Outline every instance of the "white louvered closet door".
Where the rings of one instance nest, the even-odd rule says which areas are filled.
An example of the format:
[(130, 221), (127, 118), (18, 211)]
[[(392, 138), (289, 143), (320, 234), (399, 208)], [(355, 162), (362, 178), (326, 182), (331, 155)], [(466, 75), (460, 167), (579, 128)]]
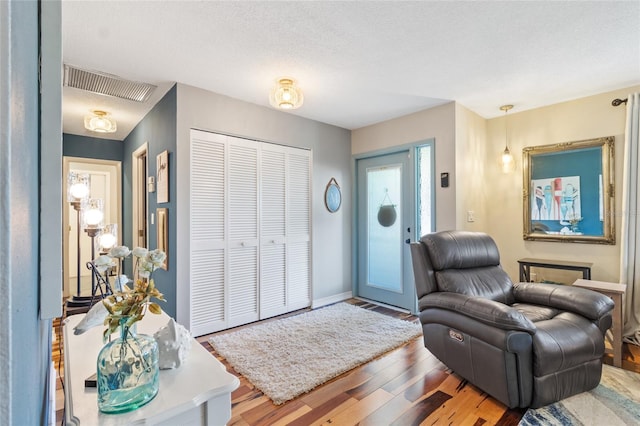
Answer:
[(310, 199), (311, 189), (311, 151), (292, 148), (288, 148), (287, 207), (287, 307), (289, 311), (309, 307), (311, 300), (311, 205)]
[(226, 184), (225, 171), (227, 136), (191, 130), (190, 188), (190, 310), (190, 330), (196, 336), (226, 328), (225, 281), (225, 251), (226, 247), (225, 228), (225, 190)]
[(286, 249), (286, 185), (287, 147), (264, 143), (261, 148), (261, 211), (260, 292), (260, 318), (266, 318), (282, 314), (287, 312)]
[(259, 238), (258, 203), (258, 186), (259, 166), (258, 159), (259, 145), (254, 141), (237, 138), (229, 137), (227, 169), (228, 183), (228, 209), (227, 213), (228, 231), (228, 325), (230, 327), (254, 321), (259, 320), (258, 287), (258, 242)]
[(311, 155), (310, 151), (199, 131), (191, 130), (190, 209), (190, 329), (194, 337), (307, 307), (311, 300), (311, 220), (310, 213)]

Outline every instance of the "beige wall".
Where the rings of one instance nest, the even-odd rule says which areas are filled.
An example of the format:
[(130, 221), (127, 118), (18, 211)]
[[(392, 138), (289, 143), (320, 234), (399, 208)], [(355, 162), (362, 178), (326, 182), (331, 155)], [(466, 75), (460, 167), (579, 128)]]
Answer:
[[(456, 104), (455, 111), (456, 128), (455, 143), (456, 180), (457, 184), (456, 201), (456, 221), (455, 228), (473, 231), (482, 231), (488, 228), (487, 200), (492, 189), (483, 178), (488, 168), (492, 168), (494, 166), (482, 160), (492, 155), (492, 149), (487, 146), (486, 127), (487, 121), (483, 118), (459, 104)], [(468, 222), (468, 211), (473, 212), (474, 222)]]
[[(423, 141), (435, 138), (435, 174), (437, 182), (435, 191), (436, 203), (436, 230), (452, 229), (456, 227), (455, 211), (456, 207), (456, 187), (457, 183), (456, 170), (455, 137), (455, 103), (451, 102), (444, 105), (351, 131), (351, 149), (352, 155), (359, 155), (387, 149), (397, 146)], [(450, 187), (441, 189), (439, 177), (441, 172), (450, 172)]]
[[(640, 85), (629, 88), (518, 113), (517, 101), (507, 118), (510, 145), (517, 167), (514, 173), (504, 175), (498, 166), (497, 160), (505, 145), (505, 117), (486, 121), (486, 150), (482, 165), (471, 165), (479, 170), (484, 166), (483, 197), (478, 196), (478, 188), (468, 185), (462, 187), (458, 198), (471, 200), (469, 208), (475, 208), (475, 203), (484, 216), (478, 219), (485, 231), (494, 237), (499, 247), (503, 266), (514, 281), (518, 278), (517, 259), (527, 257), (593, 262), (592, 279), (617, 282), (619, 275), (619, 244), (620, 218), (616, 215), (616, 245), (540, 242), (523, 240), (523, 200), (522, 151), (524, 147), (574, 141), (609, 136), (615, 136), (615, 182), (616, 210), (620, 211), (623, 147), (626, 115), (624, 106), (613, 107), (610, 102), (615, 98), (626, 98), (628, 94), (640, 90)], [(553, 271), (545, 270), (546, 277), (550, 277)]]
[[(626, 117), (624, 106), (613, 107), (610, 102), (615, 98), (626, 98), (629, 93), (640, 91), (640, 85), (527, 111), (518, 112), (518, 103), (508, 114), (509, 147), (514, 156), (516, 168), (511, 174), (504, 174), (500, 167), (500, 157), (505, 145), (505, 116), (486, 120), (463, 106), (454, 102), (352, 131), (352, 155), (360, 155), (435, 137), (436, 167), (435, 175), (438, 183), (440, 172), (450, 171), (451, 183), (449, 188), (436, 187), (436, 230), (459, 229), (483, 231), (493, 236), (500, 248), (502, 265), (514, 281), (518, 279), (518, 259), (525, 257), (546, 258), (592, 262), (592, 279), (606, 281), (618, 281), (620, 219), (616, 217), (617, 245), (539, 242), (523, 240), (523, 205), (522, 148), (610, 136), (615, 136), (616, 211), (620, 209), (624, 129)], [(547, 269), (538, 271), (543, 278), (570, 281), (575, 275)], [(474, 211), (475, 222), (467, 222), (467, 211)]]

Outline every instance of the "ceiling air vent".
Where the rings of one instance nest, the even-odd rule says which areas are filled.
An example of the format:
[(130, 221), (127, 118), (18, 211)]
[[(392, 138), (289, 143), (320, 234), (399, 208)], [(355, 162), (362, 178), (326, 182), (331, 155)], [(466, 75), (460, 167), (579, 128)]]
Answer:
[(157, 86), (145, 83), (126, 80), (117, 76), (80, 69), (64, 64), (64, 86), (76, 88), (94, 93), (106, 95), (139, 102), (145, 102), (150, 96)]

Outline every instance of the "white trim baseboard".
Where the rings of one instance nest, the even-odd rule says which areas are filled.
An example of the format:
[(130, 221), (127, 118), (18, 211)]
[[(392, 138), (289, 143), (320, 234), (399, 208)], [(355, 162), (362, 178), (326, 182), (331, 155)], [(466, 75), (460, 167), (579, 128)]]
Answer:
[(311, 308), (314, 309), (331, 304), (343, 301), (349, 299), (353, 297), (352, 291), (346, 292), (324, 298), (318, 299), (313, 300), (312, 303)]

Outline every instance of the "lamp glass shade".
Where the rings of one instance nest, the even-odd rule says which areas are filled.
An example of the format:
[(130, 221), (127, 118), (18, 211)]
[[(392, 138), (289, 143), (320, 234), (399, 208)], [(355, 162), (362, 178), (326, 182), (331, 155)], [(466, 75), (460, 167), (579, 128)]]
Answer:
[(73, 171), (69, 171), (67, 179), (67, 202), (79, 202), (85, 199), (89, 196), (90, 188), (90, 177), (88, 173), (82, 173)]
[(88, 199), (82, 206), (82, 222), (85, 229), (92, 229), (101, 228), (103, 224), (104, 214), (104, 205), (102, 199)]
[(117, 131), (117, 123), (113, 118), (109, 117), (107, 112), (98, 110), (95, 110), (90, 114), (84, 117), (84, 125), (86, 129), (94, 132), (103, 133), (113, 133)]
[(296, 85), (295, 80), (288, 78), (280, 78), (278, 81), (276, 86), (270, 91), (270, 104), (274, 107), (280, 109), (295, 109), (300, 107), (303, 103), (304, 99), (302, 91)]
[(501, 160), (502, 168), (503, 173), (508, 173), (512, 171), (513, 170), (514, 162), (513, 156), (507, 146), (505, 149), (502, 154), (501, 156)]
[(107, 224), (102, 230), (98, 237), (98, 244), (101, 251), (107, 251), (117, 245), (117, 224)]

